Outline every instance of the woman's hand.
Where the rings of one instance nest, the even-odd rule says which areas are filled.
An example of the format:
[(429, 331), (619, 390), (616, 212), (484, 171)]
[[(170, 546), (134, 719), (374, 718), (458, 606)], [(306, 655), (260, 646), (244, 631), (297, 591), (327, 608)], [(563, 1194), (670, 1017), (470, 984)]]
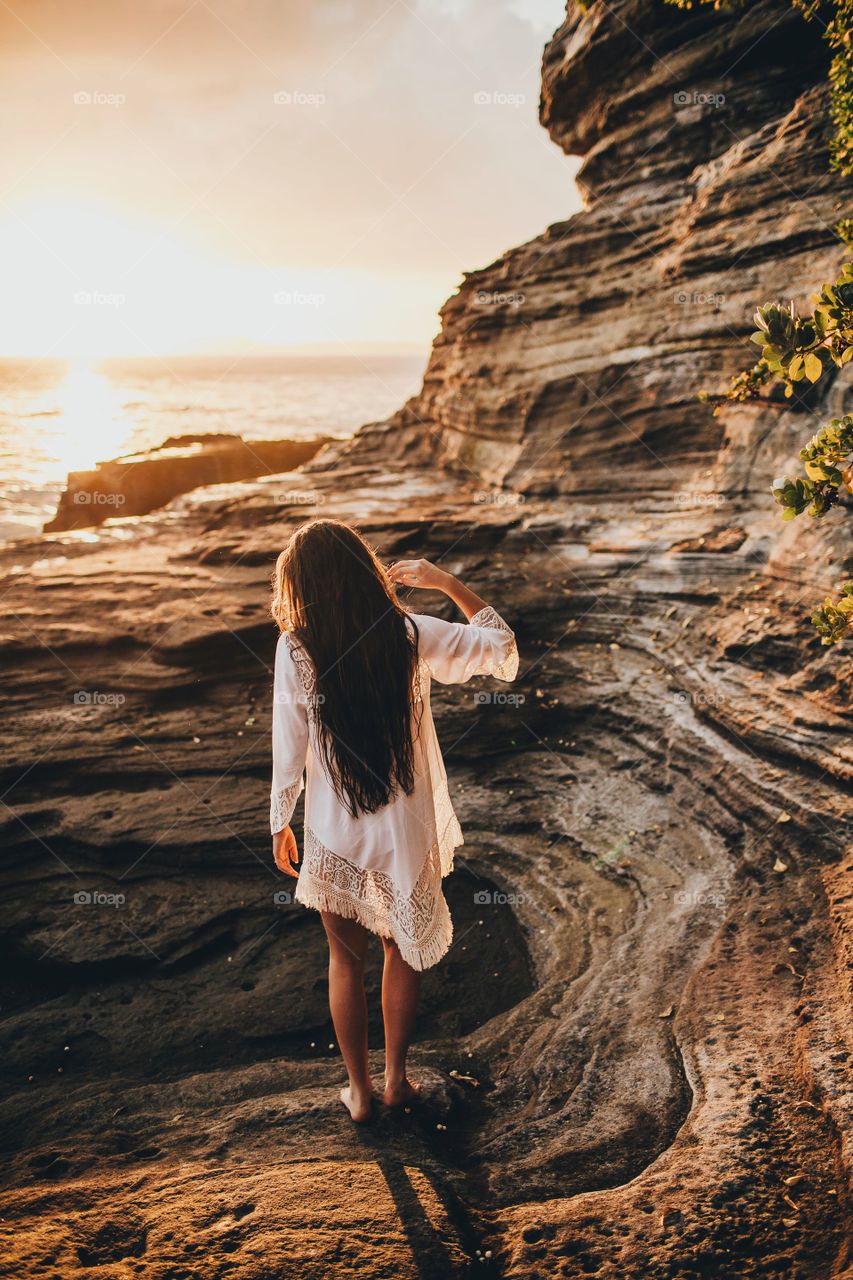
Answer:
[(298, 859), (298, 850), (295, 836), (290, 826), (288, 826), (273, 835), (273, 854), (276, 865), (283, 873), (296, 877), (298, 873), (294, 865)]
[(415, 559), (395, 562), (388, 571), (391, 579), (396, 585), (424, 589), (431, 589), (446, 592), (449, 585), (453, 580), (450, 574), (425, 559)]
[(487, 606), (486, 601), (468, 588), (453, 575), (424, 559), (398, 561), (388, 570), (391, 581), (400, 586), (439, 590), (449, 597), (462, 611), (468, 619)]

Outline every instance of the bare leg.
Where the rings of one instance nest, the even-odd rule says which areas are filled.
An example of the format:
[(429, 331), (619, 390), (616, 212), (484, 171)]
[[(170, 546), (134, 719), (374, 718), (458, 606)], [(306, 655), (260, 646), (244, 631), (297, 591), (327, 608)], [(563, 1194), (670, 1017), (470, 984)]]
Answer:
[(386, 1057), (384, 1101), (388, 1106), (398, 1106), (418, 1098), (420, 1086), (409, 1081), (406, 1074), (406, 1058), (414, 1031), (421, 975), (404, 961), (396, 944), (392, 940), (382, 938), (385, 952), (382, 991)]
[(368, 1069), (367, 1010), (364, 983), (364, 965), (369, 935), (368, 931), (356, 921), (325, 912), (320, 912), (330, 948), (329, 977), (329, 1003), (336, 1034), (348, 1073), (349, 1083), (341, 1092), (341, 1099), (355, 1122), (368, 1120), (371, 1111), (372, 1087)]

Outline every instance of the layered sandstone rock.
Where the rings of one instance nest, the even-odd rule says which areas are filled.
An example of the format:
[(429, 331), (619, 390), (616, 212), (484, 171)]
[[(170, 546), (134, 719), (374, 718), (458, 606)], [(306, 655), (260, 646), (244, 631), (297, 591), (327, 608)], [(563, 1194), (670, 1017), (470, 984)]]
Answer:
[[(807, 405), (753, 404), (714, 418), (694, 397), (743, 365), (753, 304), (773, 296), (804, 298), (841, 258), (832, 225), (849, 207), (850, 187), (827, 171), (824, 50), (782, 0), (724, 14), (619, 0), (571, 15), (545, 52), (542, 117), (558, 145), (585, 154), (586, 211), (468, 278), (448, 304), (422, 390), (397, 416), (287, 480), (293, 502), (282, 508), (275, 481), (142, 525), (132, 549), (106, 532), (97, 544), (20, 543), (5, 560), (4, 881), (11, 908), (2, 941), (9, 968), (2, 1064), (10, 1100), (0, 1116), (12, 1176), (2, 1206), (10, 1275), (199, 1277), (550, 1276), (821, 1279), (849, 1275), (852, 919), (850, 658), (821, 650), (806, 621), (809, 607), (848, 555), (843, 512), (805, 529), (781, 526), (767, 487), (818, 421), (844, 407), (847, 387), (837, 379)], [(470, 579), (516, 625), (523, 659), (515, 703), (467, 687), (438, 692), (435, 712), (467, 841), (449, 890), (457, 938), (448, 960), (427, 977), (417, 1061), (429, 1092), (425, 1109), (354, 1132), (335, 1099), (340, 1072), (326, 1015), (320, 922), (276, 897), (289, 887), (270, 871), (265, 809), (273, 632), (265, 613), (268, 573), (289, 530), (311, 513), (358, 521), (386, 556), (429, 555)]]

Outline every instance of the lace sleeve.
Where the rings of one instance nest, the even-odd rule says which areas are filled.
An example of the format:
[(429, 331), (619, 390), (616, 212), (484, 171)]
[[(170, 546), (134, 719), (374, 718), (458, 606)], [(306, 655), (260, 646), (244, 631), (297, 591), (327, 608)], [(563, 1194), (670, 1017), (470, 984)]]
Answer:
[(452, 623), (427, 615), (414, 615), (418, 631), (420, 653), (435, 679), (445, 684), (464, 683), (473, 676), (493, 676), (505, 681), (513, 681), (518, 669), (518, 654), (514, 634), (508, 625), (491, 606), (485, 606), (466, 623)]
[(303, 787), (303, 781), (301, 777), (288, 786), (281, 789), (271, 791), (270, 810), (270, 825), (271, 833), (275, 834), (289, 825), (299, 796)]
[(515, 636), (510, 627), (492, 606), (487, 605), (469, 619), (469, 626), (481, 627), (502, 632), (508, 641), (506, 655), (490, 673), (497, 678), (509, 682), (515, 679), (518, 671), (519, 658)]
[(273, 775), (271, 788), (270, 825), (274, 834), (289, 824), (298, 797), (302, 790), (309, 735), (307, 702), (301, 669), (297, 667), (287, 636), (281, 636), (276, 652), (273, 700), (272, 735)]

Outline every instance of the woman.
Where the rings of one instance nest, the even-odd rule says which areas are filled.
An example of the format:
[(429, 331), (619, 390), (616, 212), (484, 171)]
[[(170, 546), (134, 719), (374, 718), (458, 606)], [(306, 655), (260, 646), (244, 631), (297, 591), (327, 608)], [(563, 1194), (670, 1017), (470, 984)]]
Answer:
[[(419, 1090), (406, 1076), (406, 1058), (413, 1031), (421, 971), (437, 963), (450, 947), (452, 928), (441, 879), (452, 870), (454, 848), (464, 839), (451, 804), (430, 708), (430, 679), (459, 684), (478, 674), (513, 680), (519, 660), (512, 631), (490, 606), (450, 574), (424, 560), (400, 561), (387, 572), (359, 534), (345, 524), (321, 519), (298, 528), (279, 557), (273, 581), (273, 615), (281, 630), (275, 658), (271, 824), (275, 862), (281, 871), (299, 878), (295, 900), (320, 912), (330, 948), (329, 1005), (350, 1081), (339, 1096), (357, 1123), (369, 1118), (373, 1094), (368, 1068), (367, 1019), (363, 967), (370, 932), (381, 936), (385, 953), (382, 990), (386, 1059), (383, 1101), (391, 1107), (413, 1101)], [(395, 585), (443, 591), (466, 614), (468, 625), (407, 612), (396, 599)], [(303, 859), (298, 874), (296, 839), (289, 825), (307, 773)]]

